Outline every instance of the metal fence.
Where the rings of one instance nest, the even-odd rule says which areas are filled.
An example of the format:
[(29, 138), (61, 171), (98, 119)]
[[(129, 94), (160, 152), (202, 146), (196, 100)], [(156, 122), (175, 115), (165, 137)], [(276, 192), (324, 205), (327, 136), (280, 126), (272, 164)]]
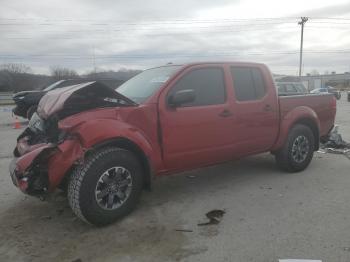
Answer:
[(9, 105), (14, 104), (14, 100), (13, 102), (12, 97), (13, 93), (9, 92), (0, 92), (0, 105)]

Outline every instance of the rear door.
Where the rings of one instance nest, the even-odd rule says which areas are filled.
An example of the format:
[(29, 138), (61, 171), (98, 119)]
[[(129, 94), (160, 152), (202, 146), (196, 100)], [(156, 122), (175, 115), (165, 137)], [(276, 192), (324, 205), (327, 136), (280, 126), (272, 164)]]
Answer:
[[(202, 166), (226, 160), (230, 158), (232, 154), (232, 132), (234, 123), (232, 119), (231, 105), (228, 99), (227, 88), (228, 74), (225, 75), (224, 69), (221, 65), (217, 65), (202, 66), (193, 66), (187, 69), (171, 83), (169, 87), (161, 94), (159, 102), (159, 114), (162, 132), (163, 157), (167, 170), (178, 170)], [(168, 105), (168, 98), (177, 91), (191, 89), (195, 91), (196, 98), (194, 102), (185, 104), (175, 108)]]
[(231, 77), (235, 103), (234, 108), (234, 113), (236, 117), (235, 122), (235, 136), (234, 138), (237, 152), (241, 155), (247, 155), (253, 153), (269, 150), (274, 143), (278, 133), (279, 125), (278, 103), (275, 86), (268, 70), (263, 67), (245, 66), (230, 66)]

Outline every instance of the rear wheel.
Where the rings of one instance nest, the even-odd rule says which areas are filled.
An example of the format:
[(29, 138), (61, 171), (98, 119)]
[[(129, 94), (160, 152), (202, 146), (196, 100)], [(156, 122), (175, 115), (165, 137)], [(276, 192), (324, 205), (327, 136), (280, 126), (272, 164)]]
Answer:
[(315, 138), (310, 128), (304, 125), (298, 124), (291, 129), (289, 133), (286, 141), (282, 149), (277, 152), (275, 156), (277, 164), (280, 168), (286, 171), (291, 172), (298, 172), (304, 170), (308, 166), (312, 159), (315, 146)]
[(132, 152), (123, 149), (112, 147), (108, 147), (97, 151), (91, 155), (85, 160), (83, 165), (77, 167), (73, 172), (70, 179), (68, 189), (68, 198), (70, 206), (76, 215), (83, 220), (91, 224), (98, 225), (106, 225), (111, 223), (126, 215), (132, 211), (138, 202), (142, 189), (143, 177), (141, 165)]

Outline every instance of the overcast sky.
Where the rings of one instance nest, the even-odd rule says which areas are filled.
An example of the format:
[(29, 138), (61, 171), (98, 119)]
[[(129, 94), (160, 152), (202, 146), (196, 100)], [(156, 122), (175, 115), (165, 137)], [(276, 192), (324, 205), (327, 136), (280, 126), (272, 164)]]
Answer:
[(116, 1), (69, 0), (1, 0), (0, 17), (0, 63), (19, 62), (27, 64), (37, 73), (49, 73), (50, 66), (60, 65), (74, 69), (81, 73), (91, 71), (95, 67), (99, 70), (117, 70), (121, 68), (130, 68), (143, 69), (164, 64), (169, 62), (178, 63), (207, 60), (229, 60), (265, 62), (276, 73), (296, 75), (298, 71), (300, 38), (300, 27), (297, 23), (302, 15), (310, 17), (305, 26), (304, 43), (304, 74), (316, 69), (321, 73), (334, 71), (339, 72), (350, 71), (350, 0), (292, 0), (288, 1), (276, 0), (255, 1), (251, 0), (197, 0), (141, 0)]

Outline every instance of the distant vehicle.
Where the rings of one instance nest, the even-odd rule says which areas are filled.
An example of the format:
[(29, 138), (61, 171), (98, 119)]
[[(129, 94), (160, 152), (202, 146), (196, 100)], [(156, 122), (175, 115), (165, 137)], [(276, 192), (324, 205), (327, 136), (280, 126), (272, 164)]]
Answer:
[(279, 96), (292, 95), (300, 95), (308, 93), (308, 92), (304, 85), (300, 82), (277, 82), (278, 94)]
[(327, 88), (319, 88), (315, 89), (313, 89), (313, 90), (309, 92), (313, 94), (327, 93), (328, 93), (328, 92)]
[(67, 189), (68, 202), (76, 215), (84, 221), (97, 225), (106, 225), (128, 214), (135, 208), (143, 188), (150, 188), (153, 177), (207, 166), (263, 152), (271, 152), (275, 155), (278, 166), (289, 172), (303, 171), (309, 164), (315, 151), (319, 150), (319, 140), (333, 128), (336, 111), (336, 100), (332, 94), (318, 95), (277, 96), (277, 90), (269, 69), (263, 64), (234, 62), (210, 63), (203, 62), (184, 65), (170, 65), (146, 70), (128, 81), (115, 90), (97, 82), (81, 84), (47, 93), (40, 101), (37, 111), (22, 134), (18, 137), (10, 172), (13, 183), (23, 192), (35, 196), (45, 196), (57, 188)]
[[(17, 106), (13, 110), (14, 114), (21, 117), (30, 119), (35, 111), (40, 100), (46, 93), (52, 90), (73, 85), (79, 84), (85, 82), (94, 81), (96, 80), (86, 79), (75, 79), (61, 80), (54, 83), (41, 90), (26, 91), (22, 91), (17, 93), (13, 95), (13, 100)], [(123, 82), (119, 80), (109, 79), (104, 80), (97, 80), (112, 88), (119, 86)]]
[(30, 119), (33, 114), (36, 110), (38, 104), (41, 98), (48, 92), (57, 88), (59, 88), (80, 83), (86, 80), (77, 79), (73, 79), (75, 80), (62, 80), (55, 82), (43, 89), (42, 90), (24, 91), (19, 92), (13, 95), (13, 100), (17, 106), (13, 109), (13, 113), (18, 116)]
[(338, 101), (341, 97), (341, 92), (338, 90), (330, 86), (325, 87), (327, 88), (329, 93), (333, 94), (336, 98)]
[(341, 97), (341, 92), (332, 87), (328, 86), (324, 88), (320, 88), (312, 90), (310, 93), (315, 94), (328, 93), (333, 94), (336, 98), (338, 101)]

